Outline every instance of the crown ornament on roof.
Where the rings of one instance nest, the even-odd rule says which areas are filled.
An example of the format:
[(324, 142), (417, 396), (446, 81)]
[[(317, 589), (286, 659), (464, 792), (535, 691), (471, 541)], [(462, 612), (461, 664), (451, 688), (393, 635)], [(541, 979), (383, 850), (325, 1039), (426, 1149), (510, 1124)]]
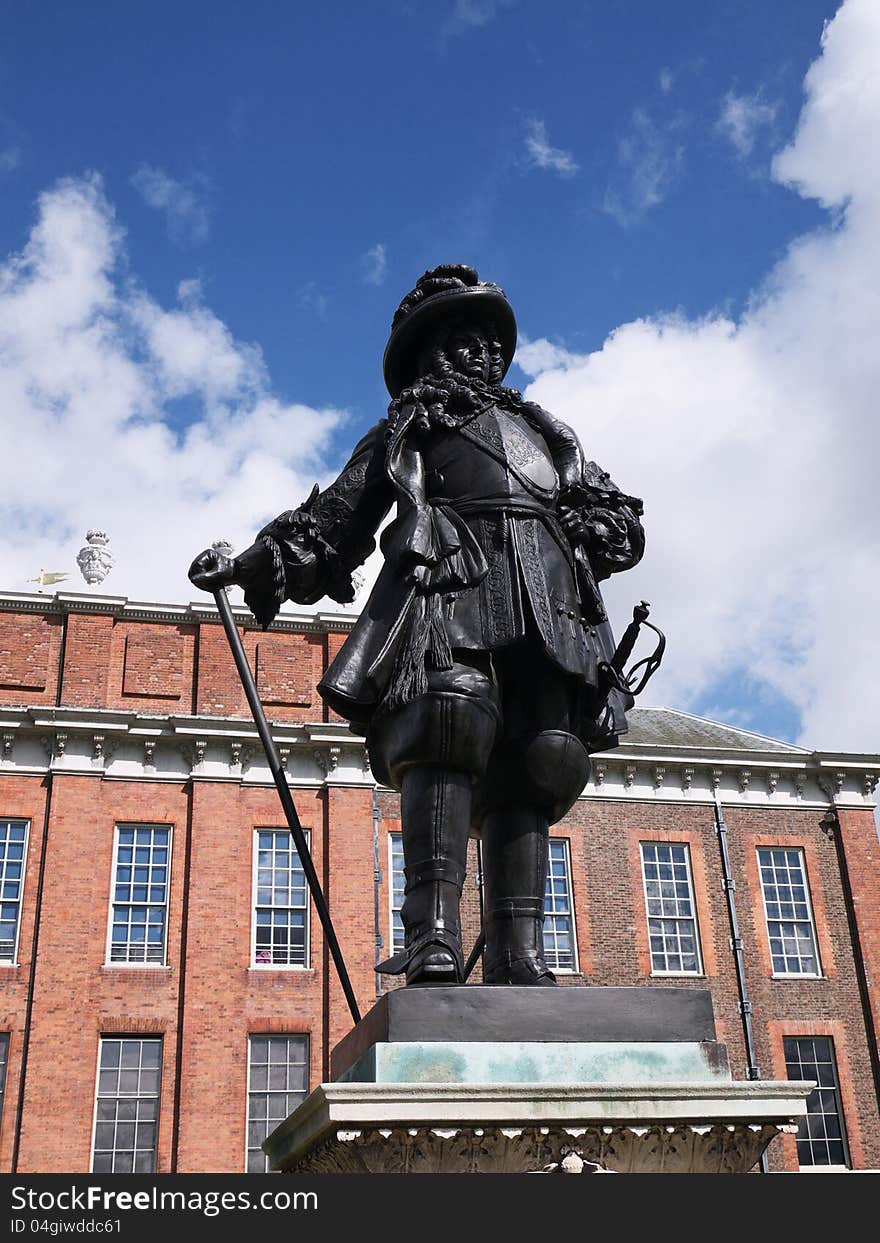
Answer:
[(109, 547), (109, 537), (105, 531), (97, 529), (89, 529), (86, 533), (86, 544), (77, 555), (77, 564), (87, 584), (93, 586), (102, 583), (112, 569), (114, 559)]
[[(211, 548), (217, 553), (231, 560), (234, 556), (234, 551), (233, 547), (228, 540), (222, 538), (212, 541)], [(232, 587), (228, 586), (223, 589), (228, 597), (232, 592)]]

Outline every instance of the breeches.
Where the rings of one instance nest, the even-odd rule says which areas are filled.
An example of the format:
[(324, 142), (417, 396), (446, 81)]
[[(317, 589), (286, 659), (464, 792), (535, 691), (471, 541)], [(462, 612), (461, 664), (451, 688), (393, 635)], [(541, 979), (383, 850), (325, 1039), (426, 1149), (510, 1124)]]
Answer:
[(538, 807), (552, 824), (563, 816), (582, 791), (590, 772), (589, 756), (579, 737), (582, 693), (579, 681), (552, 665), (536, 645), (526, 642), (493, 653), (456, 650), (451, 670), (427, 670), (428, 692), (402, 707), (375, 717), (367, 737), (372, 766), (380, 780), (400, 790), (407, 769), (425, 765), (468, 772), (473, 782), (472, 825), (477, 831), (486, 814), (507, 806)]

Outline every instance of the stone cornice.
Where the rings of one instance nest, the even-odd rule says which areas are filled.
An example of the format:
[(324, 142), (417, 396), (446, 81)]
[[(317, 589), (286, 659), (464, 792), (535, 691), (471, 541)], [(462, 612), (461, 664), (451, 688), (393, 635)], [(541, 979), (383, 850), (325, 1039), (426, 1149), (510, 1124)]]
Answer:
[[(97, 776), (113, 780), (180, 781), (217, 781), (271, 786), (272, 778), (251, 718), (147, 714), (123, 710), (59, 707), (0, 707), (0, 774), (27, 775), (56, 774)], [(352, 735), (345, 723), (272, 723), (272, 732), (291, 782), (299, 786), (339, 785), (372, 786), (363, 740)]]
[[(205, 601), (195, 601), (185, 605), (132, 601), (127, 598), (86, 593), (58, 592), (54, 594), (0, 591), (0, 610), (24, 613), (81, 614), (112, 616), (116, 619), (171, 624), (221, 623), (215, 604)], [(307, 633), (350, 632), (357, 619), (356, 615), (330, 612), (300, 613), (284, 612), (268, 628), (273, 632)], [(248, 609), (240, 604), (232, 604), (232, 613), (239, 625), (250, 629), (261, 629)]]
[[(154, 714), (131, 710), (22, 705), (0, 707), (0, 773), (93, 775), (116, 780), (181, 781), (225, 781), (269, 785), (272, 780), (252, 719), (172, 713)], [(581, 799), (675, 804), (711, 802), (717, 793), (726, 805), (827, 810), (829, 806), (859, 808), (874, 807), (880, 757), (871, 755), (723, 750), (686, 748), (662, 750), (624, 745), (593, 756), (593, 772)], [(344, 722), (277, 722), (272, 722), (273, 734), (292, 785), (373, 785), (363, 740), (353, 735)]]

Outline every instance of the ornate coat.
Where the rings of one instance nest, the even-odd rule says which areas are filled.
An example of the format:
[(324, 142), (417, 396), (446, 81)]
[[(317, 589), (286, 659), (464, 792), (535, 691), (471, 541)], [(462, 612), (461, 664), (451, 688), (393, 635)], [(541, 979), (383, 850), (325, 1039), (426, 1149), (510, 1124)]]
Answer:
[[(425, 667), (450, 667), (454, 649), (490, 651), (531, 638), (552, 664), (595, 692), (599, 682), (599, 663), (610, 659), (615, 647), (596, 582), (639, 561), (644, 545), (639, 503), (623, 495), (594, 463), (586, 461), (574, 431), (535, 405), (519, 401), (491, 401), (457, 421), (419, 429), (413, 405), (402, 407), (394, 423), (382, 420), (364, 436), (336, 481), (297, 510), (281, 515), (261, 531), (256, 544), (238, 559), (246, 601), (259, 621), (267, 626), (286, 597), (307, 604), (326, 594), (340, 601), (352, 599), (351, 573), (375, 549), (374, 535), (394, 502), (398, 512), (381, 537), (385, 564), (351, 635), (318, 686), (324, 700), (363, 733), (376, 709), (406, 702), (426, 689)], [(613, 745), (615, 734), (625, 731), (625, 698), (612, 690), (602, 746)], [(577, 510), (589, 535), (586, 544), (573, 546), (560, 522), (560, 499)]]

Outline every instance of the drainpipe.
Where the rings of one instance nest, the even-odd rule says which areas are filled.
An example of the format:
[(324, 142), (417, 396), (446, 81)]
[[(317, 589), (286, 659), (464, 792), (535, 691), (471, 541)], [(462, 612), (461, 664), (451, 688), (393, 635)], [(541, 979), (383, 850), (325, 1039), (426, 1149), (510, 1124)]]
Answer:
[[(719, 842), (722, 871), (722, 884), (726, 899), (731, 933), (730, 942), (733, 953), (747, 1062), (746, 1070), (747, 1080), (761, 1080), (760, 1069), (756, 1061), (752, 1025), (752, 1005), (749, 999), (746, 979), (742, 938), (740, 934), (735, 903), (735, 882), (732, 878), (727, 840), (728, 831), (723, 815), (719, 793), (717, 787), (713, 790), (715, 829)], [(770, 1171), (765, 1150), (760, 1157), (760, 1172), (765, 1174)]]
[[(376, 787), (374, 783), (372, 791), (373, 860), (374, 864), (374, 920), (375, 964), (379, 963), (383, 946), (383, 938), (381, 928), (381, 918), (380, 887), (382, 879), (382, 872), (379, 855), (379, 826), (381, 818), (381, 814), (378, 804)], [(375, 988), (377, 1000), (382, 996), (382, 983), (380, 974), (375, 973)]]

